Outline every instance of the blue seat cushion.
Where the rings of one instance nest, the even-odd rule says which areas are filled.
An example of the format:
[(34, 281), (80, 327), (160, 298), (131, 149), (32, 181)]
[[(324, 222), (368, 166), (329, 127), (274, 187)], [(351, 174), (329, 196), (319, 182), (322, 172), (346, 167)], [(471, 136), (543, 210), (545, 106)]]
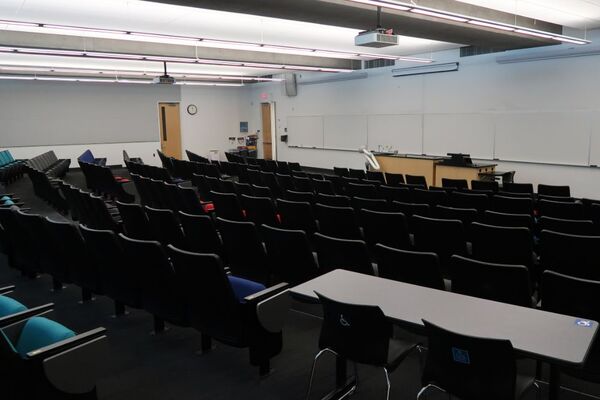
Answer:
[(11, 206), (16, 204), (11, 200), (9, 199), (10, 200), (5, 200), (4, 203), (4, 205)]
[(27, 321), (22, 330), (15, 348), (21, 357), (25, 358), (29, 352), (70, 338), (76, 335), (74, 332), (58, 323), (43, 317), (33, 317)]
[(0, 318), (13, 314), (27, 310), (25, 306), (19, 302), (9, 297), (5, 296), (0, 296)]
[(12, 199), (8, 196), (3, 196), (1, 197), (0, 198), (1, 201), (11, 200)]
[(94, 163), (95, 160), (93, 155), (91, 151), (89, 149), (79, 156), (78, 160), (81, 161), (89, 163)]
[(263, 290), (265, 289), (265, 286), (259, 283), (249, 280), (229, 275), (228, 278), (232, 288), (235, 296), (238, 302), (244, 302), (245, 297)]

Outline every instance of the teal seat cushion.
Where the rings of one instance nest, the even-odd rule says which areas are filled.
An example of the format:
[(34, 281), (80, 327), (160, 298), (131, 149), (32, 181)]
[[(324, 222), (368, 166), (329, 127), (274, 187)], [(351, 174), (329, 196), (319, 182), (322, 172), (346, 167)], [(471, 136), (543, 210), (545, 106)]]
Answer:
[(74, 332), (58, 323), (43, 317), (33, 317), (27, 321), (21, 332), (15, 348), (21, 357), (26, 358), (28, 353), (32, 351), (70, 338), (76, 335)]
[(12, 199), (8, 196), (3, 196), (1, 197), (0, 198), (1, 201), (11, 200)]
[(243, 302), (245, 297), (263, 290), (265, 289), (265, 286), (259, 283), (245, 279), (229, 275), (228, 278), (232, 288), (235, 296), (238, 302)]
[(15, 205), (15, 203), (11, 200), (6, 200), (5, 202), (4, 200), (4, 205), (9, 206)]
[(19, 302), (9, 297), (5, 296), (0, 296), (0, 318), (13, 314), (27, 310), (25, 306)]

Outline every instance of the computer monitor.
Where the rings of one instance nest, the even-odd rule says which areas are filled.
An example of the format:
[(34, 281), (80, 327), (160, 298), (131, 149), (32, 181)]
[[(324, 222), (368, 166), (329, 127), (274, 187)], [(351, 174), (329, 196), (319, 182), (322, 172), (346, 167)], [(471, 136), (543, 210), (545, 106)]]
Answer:
[(472, 158), (471, 160), (470, 154), (456, 153), (447, 153), (448, 156), (450, 156), (450, 159), (446, 160), (446, 163), (449, 164), (460, 166), (464, 166), (473, 165)]

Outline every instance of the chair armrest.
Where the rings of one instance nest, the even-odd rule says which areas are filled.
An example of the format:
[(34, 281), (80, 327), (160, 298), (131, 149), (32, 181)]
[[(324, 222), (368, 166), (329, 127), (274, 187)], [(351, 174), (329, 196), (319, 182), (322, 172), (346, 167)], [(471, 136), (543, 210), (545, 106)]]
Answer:
[(9, 326), (23, 321), (35, 316), (43, 315), (53, 310), (54, 306), (54, 303), (49, 303), (47, 304), (31, 308), (18, 313), (13, 314), (0, 318), (0, 329), (4, 328)]
[(279, 284), (278, 284), (253, 294), (245, 297), (244, 300), (247, 303), (253, 303), (255, 304), (269, 297), (273, 296), (282, 291), (288, 288), (289, 284), (284, 282)]
[(0, 295), (6, 294), (11, 292), (14, 291), (15, 287), (15, 285), (11, 285), (9, 286), (8, 286), (0, 288)]
[(271, 333), (278, 333), (282, 331), (285, 322), (287, 318), (291, 303), (291, 296), (289, 296), (289, 290), (285, 289), (263, 300), (256, 304), (256, 316), (262, 328)]
[(26, 354), (29, 360), (37, 360), (47, 358), (57, 354), (94, 340), (102, 336), (106, 333), (106, 328), (101, 327), (82, 333), (70, 338), (32, 351)]
[(109, 371), (111, 361), (105, 356), (109, 350), (107, 336), (103, 335), (99, 337), (59, 353), (43, 359), (42, 364), (46, 380), (55, 388), (63, 393), (76, 394), (88, 394), (93, 393), (96, 386), (96, 382)]

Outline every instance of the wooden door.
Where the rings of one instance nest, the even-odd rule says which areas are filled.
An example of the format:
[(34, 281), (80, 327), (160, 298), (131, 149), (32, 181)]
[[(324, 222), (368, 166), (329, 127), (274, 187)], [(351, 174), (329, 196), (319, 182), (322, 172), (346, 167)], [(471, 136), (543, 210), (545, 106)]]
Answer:
[(161, 151), (168, 156), (180, 159), (182, 158), (181, 138), (180, 115), (180, 107), (179, 103), (159, 103), (159, 120), (161, 144)]
[(271, 103), (261, 103), (262, 128), (263, 138), (263, 158), (268, 160), (272, 159), (272, 143), (271, 120)]

